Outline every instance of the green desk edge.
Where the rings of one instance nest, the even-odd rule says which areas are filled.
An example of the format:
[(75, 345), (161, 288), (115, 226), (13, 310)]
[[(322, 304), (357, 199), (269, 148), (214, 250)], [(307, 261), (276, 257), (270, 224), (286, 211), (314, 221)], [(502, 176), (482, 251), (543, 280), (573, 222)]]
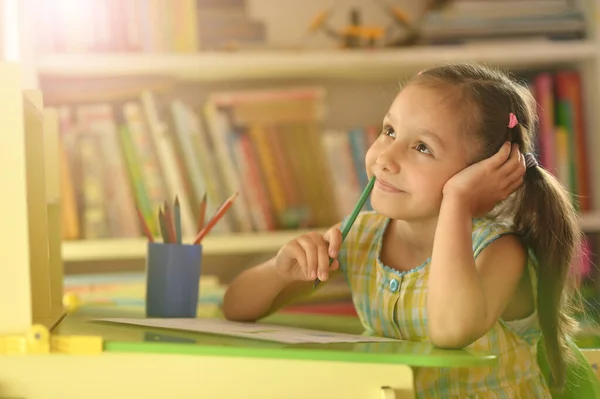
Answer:
[[(334, 361), (368, 363), (401, 364), (416, 367), (477, 367), (494, 365), (496, 361), (496, 355), (466, 350), (448, 350), (435, 348), (428, 342), (412, 342), (406, 341), (321, 344), (286, 344), (218, 335), (113, 323), (103, 322), (92, 319), (121, 317), (132, 318), (144, 318), (143, 310), (139, 308), (123, 308), (108, 306), (84, 306), (77, 311), (66, 316), (52, 333), (62, 335), (95, 335), (104, 338), (104, 352), (126, 352), (264, 358)], [(346, 316), (285, 314), (279, 313), (269, 316), (260, 322), (266, 323), (353, 334), (363, 334), (364, 330), (356, 317)]]

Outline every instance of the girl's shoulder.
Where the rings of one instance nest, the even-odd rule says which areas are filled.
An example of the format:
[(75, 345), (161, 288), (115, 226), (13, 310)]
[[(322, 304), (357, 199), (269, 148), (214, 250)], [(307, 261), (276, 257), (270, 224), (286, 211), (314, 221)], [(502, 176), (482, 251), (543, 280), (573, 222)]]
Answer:
[(482, 218), (473, 219), (472, 230), (472, 238), (474, 255), (476, 256), (488, 245), (497, 239), (508, 234), (516, 234), (510, 222), (487, 217)]

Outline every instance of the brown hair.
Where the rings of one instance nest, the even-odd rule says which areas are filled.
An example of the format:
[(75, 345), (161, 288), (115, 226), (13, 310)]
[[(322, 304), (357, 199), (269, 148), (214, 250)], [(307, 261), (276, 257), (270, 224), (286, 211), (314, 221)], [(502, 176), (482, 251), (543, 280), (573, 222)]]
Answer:
[[(574, 307), (574, 284), (570, 284), (570, 268), (582, 236), (578, 216), (570, 195), (552, 174), (539, 166), (528, 168), (525, 173), (523, 186), (496, 209), (495, 216), (509, 219), (525, 245), (532, 249), (538, 261), (538, 285), (537, 300), (540, 325), (543, 333), (544, 347), (552, 375), (552, 386), (562, 387), (565, 381), (567, 363), (573, 358), (566, 340), (576, 331), (576, 323), (572, 315)], [(506, 140), (518, 144), (521, 153), (533, 152), (534, 133), (537, 125), (537, 109), (535, 100), (527, 87), (516, 82), (503, 72), (475, 64), (453, 64), (425, 70), (408, 83), (445, 89), (446, 98), (456, 100), (451, 103), (464, 118), (464, 130), (476, 136), (471, 163), (493, 156)], [(512, 111), (519, 122), (514, 128), (508, 128), (509, 115)]]

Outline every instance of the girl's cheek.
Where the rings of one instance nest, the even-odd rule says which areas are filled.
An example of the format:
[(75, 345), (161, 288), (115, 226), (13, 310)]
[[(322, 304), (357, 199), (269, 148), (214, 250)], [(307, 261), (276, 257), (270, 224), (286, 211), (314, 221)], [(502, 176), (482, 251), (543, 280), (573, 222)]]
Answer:
[(370, 180), (374, 173), (373, 172), (371, 167), (367, 166), (366, 171), (368, 179)]
[(367, 175), (369, 179), (373, 176), (374, 172), (374, 168), (376, 163), (376, 156), (373, 147), (371, 147), (367, 152), (365, 158), (365, 163)]
[(374, 142), (367, 150), (365, 156), (365, 163), (367, 167), (371, 164), (375, 164), (376, 163), (377, 155), (381, 150), (379, 147), (377, 142)]

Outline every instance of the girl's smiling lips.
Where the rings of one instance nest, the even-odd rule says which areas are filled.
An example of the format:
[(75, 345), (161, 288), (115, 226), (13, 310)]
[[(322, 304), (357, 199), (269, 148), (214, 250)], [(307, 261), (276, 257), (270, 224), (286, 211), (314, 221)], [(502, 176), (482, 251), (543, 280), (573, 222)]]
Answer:
[(378, 178), (376, 180), (376, 186), (381, 190), (385, 192), (392, 193), (404, 193), (404, 191), (399, 189), (396, 187)]

